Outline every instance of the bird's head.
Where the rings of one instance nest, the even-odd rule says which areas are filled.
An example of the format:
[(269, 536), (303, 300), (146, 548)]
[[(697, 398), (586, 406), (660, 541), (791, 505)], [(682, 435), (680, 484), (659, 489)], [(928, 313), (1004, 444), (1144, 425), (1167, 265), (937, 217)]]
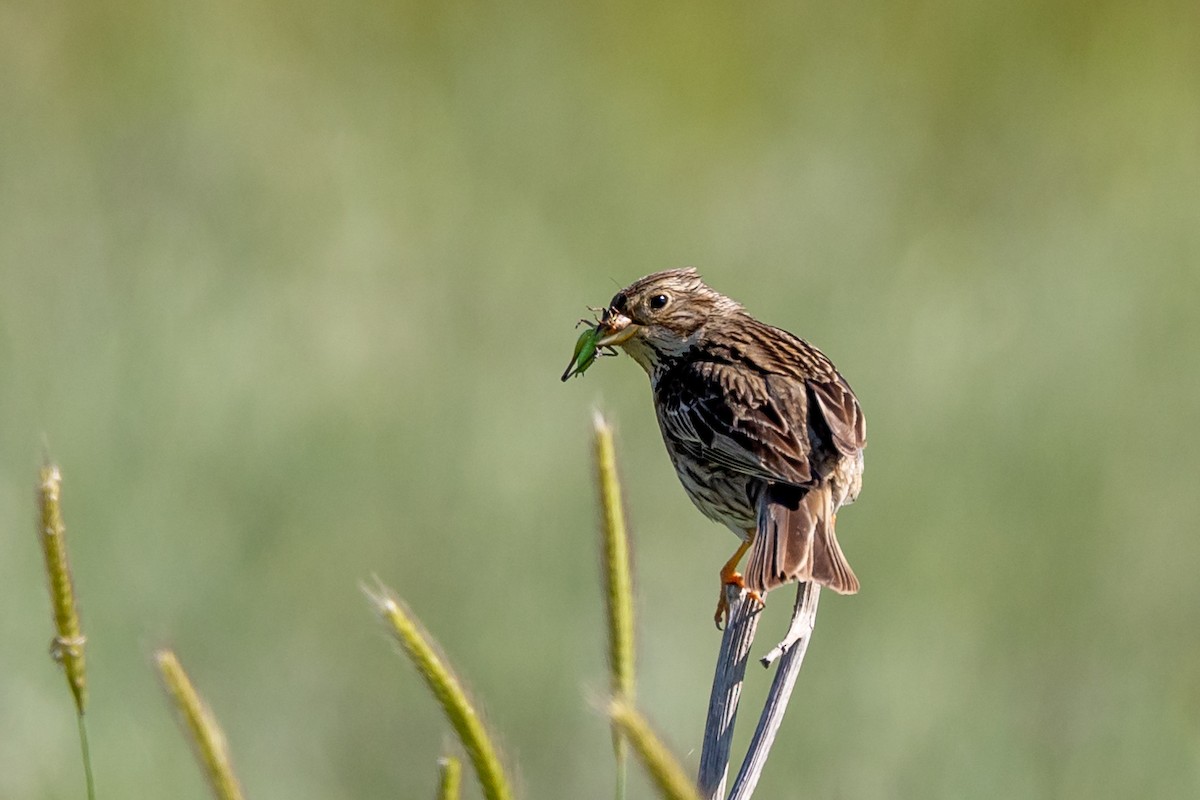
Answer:
[(616, 294), (604, 312), (597, 328), (597, 346), (620, 346), (651, 375), (656, 366), (683, 353), (696, 344), (712, 316), (729, 314), (741, 310), (738, 304), (707, 286), (693, 267), (660, 272), (641, 278)]

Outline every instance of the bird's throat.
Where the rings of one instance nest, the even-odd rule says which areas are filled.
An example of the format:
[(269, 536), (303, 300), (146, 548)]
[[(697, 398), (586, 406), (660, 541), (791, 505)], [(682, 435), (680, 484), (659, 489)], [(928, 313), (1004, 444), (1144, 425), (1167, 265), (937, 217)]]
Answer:
[(640, 365), (647, 374), (653, 377), (656, 368), (661, 362), (661, 354), (640, 337), (634, 337), (619, 345), (634, 361)]

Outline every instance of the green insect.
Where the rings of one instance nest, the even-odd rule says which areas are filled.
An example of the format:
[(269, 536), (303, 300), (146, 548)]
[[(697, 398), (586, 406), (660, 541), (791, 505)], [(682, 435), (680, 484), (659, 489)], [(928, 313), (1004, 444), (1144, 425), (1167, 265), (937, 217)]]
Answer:
[(579, 324), (586, 324), (590, 326), (581, 333), (576, 342), (572, 359), (562, 376), (561, 380), (565, 382), (572, 376), (581, 375), (602, 355), (615, 355), (613, 348), (605, 346), (598, 346), (597, 341), (600, 334), (600, 328), (591, 321), (582, 319)]

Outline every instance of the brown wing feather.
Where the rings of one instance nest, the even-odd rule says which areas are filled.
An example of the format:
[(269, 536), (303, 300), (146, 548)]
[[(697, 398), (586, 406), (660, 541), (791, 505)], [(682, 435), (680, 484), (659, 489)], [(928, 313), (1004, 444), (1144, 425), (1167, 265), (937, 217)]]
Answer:
[(700, 361), (680, 365), (658, 388), (658, 401), (665, 432), (700, 459), (728, 469), (768, 480), (800, 485), (811, 484), (810, 445), (807, 427), (808, 403), (803, 386), (785, 378), (755, 373), (720, 363)]
[(819, 412), (831, 432), (834, 446), (844, 455), (852, 456), (865, 447), (866, 439), (865, 418), (855, 396), (839, 374), (833, 382), (810, 380), (807, 385), (815, 407)]

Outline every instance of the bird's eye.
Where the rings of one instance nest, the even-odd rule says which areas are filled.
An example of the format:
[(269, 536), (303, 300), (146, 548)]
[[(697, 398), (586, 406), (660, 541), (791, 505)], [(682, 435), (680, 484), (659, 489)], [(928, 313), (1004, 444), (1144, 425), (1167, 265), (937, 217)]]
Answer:
[(651, 310), (660, 310), (668, 304), (669, 298), (666, 294), (658, 294), (651, 298), (649, 303)]

